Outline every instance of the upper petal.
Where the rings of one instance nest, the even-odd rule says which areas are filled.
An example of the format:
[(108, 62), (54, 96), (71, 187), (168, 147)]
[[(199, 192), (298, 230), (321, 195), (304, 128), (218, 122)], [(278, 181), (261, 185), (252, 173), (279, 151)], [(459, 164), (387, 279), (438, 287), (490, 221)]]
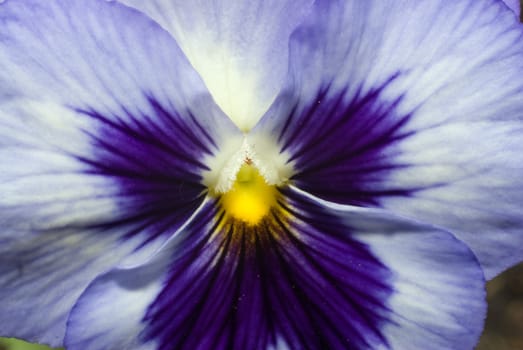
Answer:
[(176, 0), (119, 0), (123, 3), (136, 8), (148, 14), (170, 32), (176, 39), (194, 67), (201, 75), (219, 106), (243, 130), (251, 129), (268, 108), (283, 85), (288, 61), (288, 43), (290, 34), (309, 11), (313, 0), (279, 0), (259, 1), (241, 0), (237, 1), (219, 0), (198, 0), (194, 1)]
[(523, 164), (523, 97), (523, 81), (517, 78), (523, 73), (522, 26), (501, 1), (455, 1), (434, 1), (422, 5), (416, 1), (340, 1), (318, 2), (311, 17), (295, 32), (291, 41), (291, 58), (288, 89), (282, 93), (255, 131), (265, 135), (273, 135), (296, 170), (292, 180), (299, 187), (322, 198), (340, 203), (384, 207), (416, 219), (447, 227), (467, 243), (478, 256), (489, 278), (523, 258), (521, 207), (523, 200), (523, 179), (520, 175)]
[(0, 298), (2, 302), (0, 316), (0, 334), (56, 345), (62, 344), (67, 316), (71, 307), (86, 285), (97, 275), (124, 260), (135, 263), (149, 255), (177, 230), (203, 201), (205, 188), (201, 183), (208, 159), (214, 155), (224, 141), (239, 132), (214, 103), (205, 86), (168, 33), (144, 15), (120, 4), (105, 1), (55, 0), (46, 1), (20, 0), (0, 3), (0, 160), (0, 243)]
[(214, 201), (209, 201), (187, 226), (147, 263), (133, 268), (113, 270), (95, 280), (78, 301), (71, 314), (67, 336), (67, 346), (69, 350), (128, 349), (321, 349), (472, 349), (481, 331), (485, 309), (482, 272), (474, 256), (466, 246), (447, 233), (386, 215), (382, 211), (341, 207), (321, 201), (288, 188), (280, 205), (262, 225), (254, 227), (227, 221)]

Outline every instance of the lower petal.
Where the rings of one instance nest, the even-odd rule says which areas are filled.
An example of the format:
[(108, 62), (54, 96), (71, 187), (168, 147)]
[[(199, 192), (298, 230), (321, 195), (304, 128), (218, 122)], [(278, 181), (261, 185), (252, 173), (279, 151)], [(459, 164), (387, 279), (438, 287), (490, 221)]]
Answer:
[(70, 316), (66, 343), (68, 350), (123, 349), (270, 349), (274, 348), (383, 349), (472, 349), (481, 332), (485, 308), (482, 272), (473, 254), (450, 234), (387, 215), (380, 210), (349, 208), (321, 201), (293, 189), (283, 190), (279, 208), (257, 227), (228, 221), (215, 201), (209, 201), (199, 214), (150, 261), (134, 268), (113, 270), (95, 280), (79, 299)]

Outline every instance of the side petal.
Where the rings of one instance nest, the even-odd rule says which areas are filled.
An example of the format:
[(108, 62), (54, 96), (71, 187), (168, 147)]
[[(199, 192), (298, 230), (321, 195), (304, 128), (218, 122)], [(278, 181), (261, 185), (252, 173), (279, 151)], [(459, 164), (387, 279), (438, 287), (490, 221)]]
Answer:
[(416, 1), (370, 1), (363, 3), (355, 1), (317, 2), (313, 15), (294, 35), (291, 42), (291, 68), (288, 88), (278, 99), (256, 130), (259, 134), (274, 135), (296, 170), (292, 180), (301, 189), (327, 200), (350, 205), (382, 207), (403, 215), (447, 228), (468, 244), (477, 255), (489, 278), (523, 258), (523, 222), (520, 217), (523, 200), (523, 179), (520, 175), (523, 164), (523, 113), (523, 81), (515, 78), (523, 73), (523, 27), (501, 1), (436, 1), (422, 5)]
[(66, 341), (68, 350), (127, 349), (251, 349), (300, 348), (351, 349), (472, 349), (481, 332), (485, 310), (484, 278), (476, 258), (465, 245), (446, 232), (405, 221), (374, 209), (349, 208), (321, 201), (290, 189), (284, 190), (281, 205), (261, 226), (248, 226), (228, 221), (212, 201), (148, 263), (134, 268), (113, 270), (95, 280), (81, 297), (71, 313)]
[(288, 61), (288, 43), (290, 34), (310, 10), (313, 0), (280, 0), (258, 1), (198, 0), (194, 1), (174, 0), (152, 0), (148, 1), (134, 0), (118, 0), (123, 3), (143, 11), (169, 31), (176, 39), (194, 67), (201, 75), (217, 103), (234, 122), (243, 130), (251, 129), (266, 111), (283, 85)]
[(0, 160), (0, 300), (0, 334), (60, 346), (64, 336), (67, 315), (76, 299), (93, 278), (123, 261), (136, 263), (153, 252), (183, 224), (203, 201), (205, 187), (200, 183), (208, 161), (225, 139), (239, 133), (213, 102), (205, 87), (168, 33), (142, 14), (119, 4), (105, 1), (55, 0), (46, 1), (20, 0), (1, 2), (0, 7)]

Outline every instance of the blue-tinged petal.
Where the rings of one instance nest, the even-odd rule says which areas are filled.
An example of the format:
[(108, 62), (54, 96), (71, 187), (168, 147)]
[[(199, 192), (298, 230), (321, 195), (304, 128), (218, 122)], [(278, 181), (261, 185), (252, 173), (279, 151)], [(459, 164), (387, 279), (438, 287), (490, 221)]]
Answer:
[(128, 263), (136, 263), (150, 254), (174, 233), (203, 201), (205, 188), (201, 183), (207, 164), (227, 137), (228, 143), (239, 132), (213, 102), (203, 83), (187, 61), (170, 35), (147, 17), (122, 5), (101, 0), (88, 1), (72, 0), (57, 1), (9, 0), (0, 4), (0, 220), (2, 229), (0, 236), (0, 335), (12, 336), (55, 345), (62, 345), (68, 312), (76, 299), (93, 278), (124, 260)]
[(313, 0), (277, 0), (261, 1), (239, 0), (235, 1), (221, 0), (196, 0), (192, 1), (178, 0), (118, 0), (123, 3), (138, 9), (146, 13), (168, 30), (176, 39), (197, 71), (201, 74), (217, 103), (241, 129), (247, 130), (251, 128), (268, 108), (283, 85), (288, 61), (288, 43), (290, 34), (310, 9)]
[(523, 72), (523, 27), (501, 1), (460, 0), (451, 2), (438, 0), (422, 4), (417, 1), (340, 1), (318, 2), (311, 17), (295, 32), (291, 40), (290, 70), (288, 86), (255, 130), (261, 135), (272, 135), (294, 168), (293, 184), (321, 198), (342, 204), (383, 207), (415, 219), (442, 226), (452, 231), (473, 249), (490, 279), (505, 268), (523, 259), (523, 221), (520, 216), (523, 199), (523, 152), (523, 81), (518, 78)]
[(481, 332), (485, 311), (484, 278), (476, 258), (466, 246), (448, 233), (393, 217), (380, 210), (341, 206), (316, 199), (291, 188), (282, 190), (278, 207), (258, 225), (250, 226), (227, 218), (214, 200), (210, 200), (194, 218), (150, 262), (131, 268), (113, 270), (95, 280), (85, 291), (71, 313), (66, 341), (68, 350), (129, 349), (370, 349), (472, 349)]
[(519, 16), (520, 16), (521, 10), (521, 0), (503, 0), (506, 5), (511, 9)]

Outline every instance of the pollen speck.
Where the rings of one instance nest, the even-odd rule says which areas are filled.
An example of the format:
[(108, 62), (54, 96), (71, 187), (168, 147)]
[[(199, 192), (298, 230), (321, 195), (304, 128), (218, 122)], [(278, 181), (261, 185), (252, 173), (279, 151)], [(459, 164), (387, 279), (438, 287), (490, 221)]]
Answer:
[(260, 174), (258, 170), (248, 162), (245, 162), (237, 173), (235, 182), (230, 190), (221, 196), (221, 203), (227, 214), (250, 225), (256, 225), (268, 214), (270, 210), (276, 203), (277, 190), (274, 186), (268, 185), (264, 178)]

